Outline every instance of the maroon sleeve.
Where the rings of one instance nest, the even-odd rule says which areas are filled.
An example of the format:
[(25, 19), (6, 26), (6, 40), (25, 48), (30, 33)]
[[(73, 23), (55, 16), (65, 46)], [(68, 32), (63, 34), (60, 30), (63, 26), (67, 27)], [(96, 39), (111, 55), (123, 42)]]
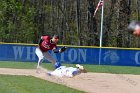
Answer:
[(41, 36), (41, 39), (44, 40), (50, 40), (50, 37), (48, 36)]

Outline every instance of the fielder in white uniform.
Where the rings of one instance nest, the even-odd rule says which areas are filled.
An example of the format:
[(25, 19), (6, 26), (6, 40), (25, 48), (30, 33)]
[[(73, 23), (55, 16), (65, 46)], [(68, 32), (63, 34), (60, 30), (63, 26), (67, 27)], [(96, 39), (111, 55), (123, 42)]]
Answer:
[(53, 71), (52, 72), (48, 72), (48, 75), (52, 76), (51, 75), (53, 76), (64, 77), (72, 77), (79, 74), (80, 73), (86, 73), (86, 71), (83, 66), (82, 66), (78, 64), (76, 64), (76, 69), (75, 67), (71, 67), (61, 66)]

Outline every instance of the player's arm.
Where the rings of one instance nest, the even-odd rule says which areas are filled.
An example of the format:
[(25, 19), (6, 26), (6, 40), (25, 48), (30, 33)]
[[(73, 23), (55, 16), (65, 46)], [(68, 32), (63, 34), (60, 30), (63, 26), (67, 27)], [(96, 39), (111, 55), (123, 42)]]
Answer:
[(39, 46), (43, 41), (43, 39), (40, 38), (39, 41)]
[(53, 49), (54, 53), (61, 53), (65, 51), (67, 47), (63, 46), (63, 47), (59, 49), (55, 48)]
[(39, 45), (43, 42), (44, 38), (44, 36), (40, 36), (42, 37), (40, 38), (38, 44), (39, 42)]
[(60, 53), (59, 49), (53, 49), (53, 52), (56, 53)]

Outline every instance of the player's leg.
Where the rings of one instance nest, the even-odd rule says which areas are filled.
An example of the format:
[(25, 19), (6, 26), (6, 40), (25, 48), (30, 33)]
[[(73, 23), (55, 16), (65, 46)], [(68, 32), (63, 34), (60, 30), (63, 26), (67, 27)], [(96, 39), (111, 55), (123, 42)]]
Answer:
[(50, 76), (52, 75), (53, 76), (63, 77), (62, 70), (66, 68), (66, 66), (60, 66), (60, 67), (51, 72), (46, 73)]
[(37, 68), (39, 68), (39, 67), (43, 61), (44, 60), (44, 56), (42, 52), (39, 48), (36, 48), (35, 52), (38, 57), (38, 61)]
[(63, 71), (61, 72), (63, 77), (73, 77), (73, 75), (70, 71), (69, 69), (63, 69), (65, 70), (61, 70)]
[(58, 69), (55, 70), (51, 72), (50, 71), (48, 75), (52, 76), (51, 75), (53, 76), (62, 77), (61, 70), (56, 70)]
[(44, 55), (49, 62), (53, 62), (51, 63), (53, 64), (55, 69), (61, 66), (61, 63), (57, 61), (47, 52), (47, 53), (44, 54)]
[(78, 74), (78, 72), (79, 72), (77, 68), (71, 67), (67, 67), (64, 72), (62, 72), (64, 76), (68, 77), (72, 77)]

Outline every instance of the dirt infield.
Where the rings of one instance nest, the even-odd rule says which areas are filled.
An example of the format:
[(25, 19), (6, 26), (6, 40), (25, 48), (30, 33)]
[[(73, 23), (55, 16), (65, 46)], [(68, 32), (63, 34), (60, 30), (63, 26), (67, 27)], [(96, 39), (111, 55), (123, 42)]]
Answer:
[(44, 70), (40, 74), (36, 73), (36, 70), (34, 69), (16, 69), (4, 68), (0, 68), (0, 74), (17, 75), (21, 75), (32, 76), (46, 80), (60, 84), (63, 84), (70, 87), (87, 92), (88, 93), (140, 93), (140, 75), (132, 75), (116, 74), (98, 73), (83, 73), (72, 78), (61, 78), (50, 76), (47, 75)]

